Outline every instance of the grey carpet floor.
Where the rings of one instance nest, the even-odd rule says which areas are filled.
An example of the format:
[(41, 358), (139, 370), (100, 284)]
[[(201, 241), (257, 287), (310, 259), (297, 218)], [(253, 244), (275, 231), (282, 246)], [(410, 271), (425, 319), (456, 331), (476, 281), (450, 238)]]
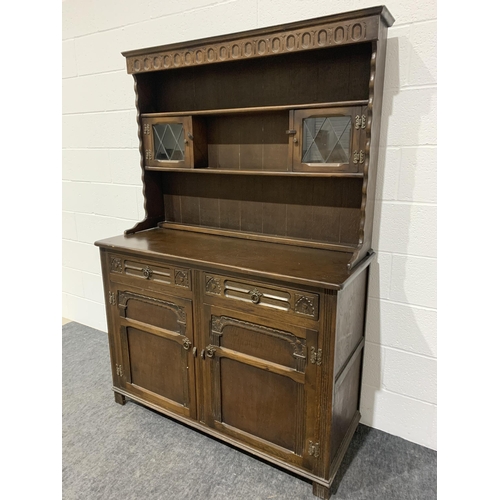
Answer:
[[(311, 484), (304, 480), (200, 433), (129, 400), (124, 407), (114, 403), (106, 333), (73, 322), (62, 326), (63, 358), (63, 423), (62, 436), (63, 470), (63, 500), (185, 500), (248, 500), (314, 500)], [(334, 483), (334, 500), (423, 500), (436, 498), (436, 452), (360, 424)]]

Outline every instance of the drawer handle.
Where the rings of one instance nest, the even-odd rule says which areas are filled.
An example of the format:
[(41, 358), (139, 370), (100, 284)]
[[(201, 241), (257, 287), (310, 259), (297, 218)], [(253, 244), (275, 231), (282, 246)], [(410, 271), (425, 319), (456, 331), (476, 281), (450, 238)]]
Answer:
[(207, 357), (211, 358), (214, 356), (216, 349), (216, 347), (212, 345), (210, 345), (206, 347), (205, 352)]
[(153, 270), (148, 267), (144, 268), (143, 267), (142, 272), (143, 274), (146, 279), (150, 279), (153, 274)]
[(251, 301), (255, 304), (258, 304), (263, 294), (258, 290), (256, 289), (254, 289), (249, 292), (250, 294)]

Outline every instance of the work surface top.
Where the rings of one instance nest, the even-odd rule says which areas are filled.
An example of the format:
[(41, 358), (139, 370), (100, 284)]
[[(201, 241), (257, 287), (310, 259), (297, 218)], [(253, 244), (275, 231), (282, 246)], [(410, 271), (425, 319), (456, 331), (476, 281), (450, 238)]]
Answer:
[(341, 289), (345, 283), (365, 261), (361, 262), (350, 274), (347, 269), (347, 265), (352, 256), (351, 252), (343, 252), (250, 240), (171, 229), (156, 228), (129, 235), (122, 235), (98, 241), (96, 246), (121, 251), (138, 253), (146, 257), (170, 259), (179, 261), (186, 265), (202, 266), (207, 268), (272, 279), (310, 286), (317, 286), (329, 289)]

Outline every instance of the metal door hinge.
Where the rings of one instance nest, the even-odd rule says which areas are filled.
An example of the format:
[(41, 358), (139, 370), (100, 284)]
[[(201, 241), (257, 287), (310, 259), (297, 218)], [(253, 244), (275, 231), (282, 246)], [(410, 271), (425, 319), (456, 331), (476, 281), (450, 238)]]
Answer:
[(310, 360), (311, 364), (317, 364), (318, 366), (321, 365), (322, 361), (322, 349), (318, 349), (317, 352), (314, 347), (310, 347)]
[(150, 160), (154, 159), (152, 157), (152, 151), (149, 149), (148, 148), (145, 152), (145, 156), (146, 160)]
[(359, 151), (359, 152), (355, 150), (353, 153), (353, 163), (355, 164), (360, 163), (360, 164), (364, 163), (365, 157), (364, 151), (362, 150)]
[(320, 442), (314, 443), (311, 441), (309, 441), (308, 452), (309, 455), (314, 457), (317, 458), (320, 456)]
[(121, 377), (122, 375), (123, 377), (123, 374), (122, 365), (116, 364), (116, 371), (117, 375)]
[(116, 297), (114, 293), (110, 291), (108, 296), (109, 298), (109, 303), (112, 305), (116, 305)]
[(144, 133), (145, 135), (149, 135), (150, 133), (150, 125), (151, 124), (148, 123), (144, 124)]
[(355, 129), (365, 129), (366, 127), (366, 116), (364, 115), (356, 115), (355, 120)]

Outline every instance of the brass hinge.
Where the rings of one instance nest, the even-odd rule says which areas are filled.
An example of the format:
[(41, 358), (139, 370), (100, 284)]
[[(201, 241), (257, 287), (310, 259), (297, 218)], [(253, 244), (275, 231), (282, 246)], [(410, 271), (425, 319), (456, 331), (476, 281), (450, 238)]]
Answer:
[(317, 364), (318, 366), (321, 365), (322, 361), (322, 349), (318, 349), (317, 352), (314, 347), (310, 347), (310, 360), (311, 364)]
[(311, 441), (309, 441), (308, 452), (309, 455), (314, 457), (317, 458), (320, 456), (320, 442), (314, 443)]
[(365, 157), (364, 151), (362, 150), (359, 151), (359, 152), (355, 150), (353, 153), (353, 163), (355, 164), (360, 163), (360, 164), (364, 163)]
[(364, 115), (356, 115), (355, 120), (355, 129), (357, 130), (361, 128), (361, 129), (365, 129), (366, 127), (366, 116)]
[(145, 152), (145, 156), (146, 160), (152, 160), (152, 151), (149, 149), (148, 148)]
[(150, 133), (150, 125), (151, 124), (148, 123), (144, 124), (144, 133), (145, 135), (149, 135)]
[(123, 374), (122, 365), (116, 364), (116, 371), (117, 375), (121, 377), (122, 375), (123, 377)]
[(112, 305), (116, 305), (116, 297), (114, 293), (110, 291), (109, 294), (109, 303)]

